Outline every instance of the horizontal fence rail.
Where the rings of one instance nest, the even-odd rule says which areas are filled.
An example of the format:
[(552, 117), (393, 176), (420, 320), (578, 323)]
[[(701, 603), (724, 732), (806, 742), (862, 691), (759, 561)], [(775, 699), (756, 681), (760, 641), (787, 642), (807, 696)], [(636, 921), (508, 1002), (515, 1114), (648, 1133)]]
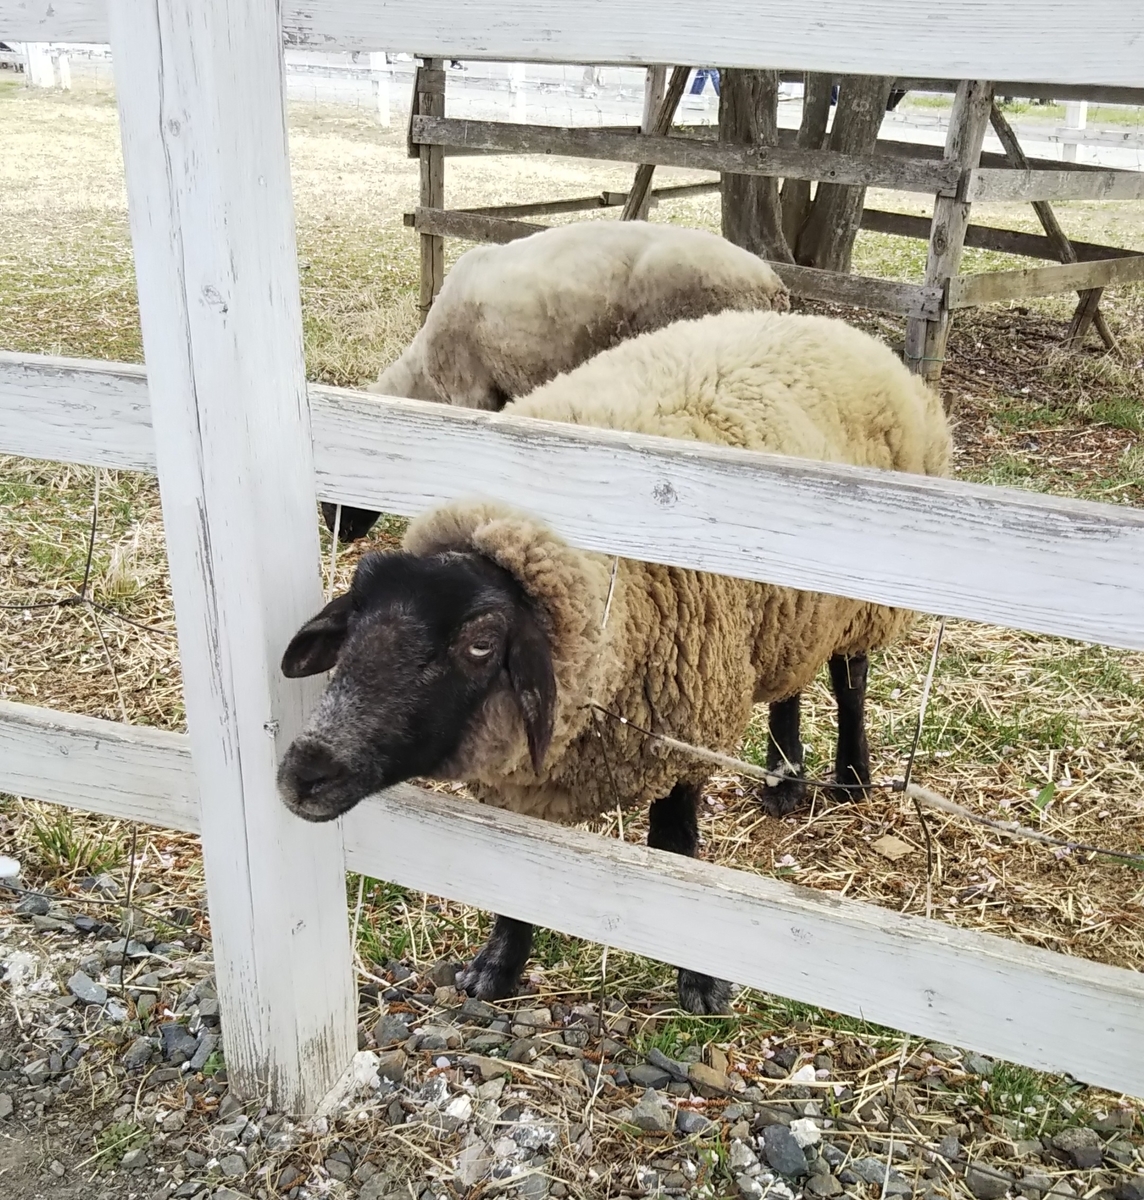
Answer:
[(1106, 288), (1144, 282), (1144, 254), (1103, 260), (1071, 263), (1047, 267), (1010, 270), (952, 277), (949, 281), (948, 306), (954, 309), (1093, 288)]
[[(1068, 0), (1011, 0), (1003, 6), (977, 0), (864, 0), (834, 7), (808, 38), (806, 6), (796, 0), (763, 0), (746, 10), (740, 0), (711, 0), (699, 6), (688, 0), (612, 0), (587, 4), (580, 0), (422, 0), (418, 3), (380, 4), (375, 0), (285, 0), (282, 18), (287, 44), (324, 50), (404, 50), (422, 55), (536, 61), (632, 64), (686, 62), (724, 66), (785, 68), (795, 63), (807, 70), (905, 76), (1002, 79), (1017, 73), (1032, 83), (1101, 84), (1106, 88), (1144, 86), (1144, 9), (1127, 0), (1095, 0), (1084, 6)], [(1, 0), (0, 40), (107, 42), (105, 0)]]
[[(441, 502), (478, 494), (514, 504), (547, 520), (574, 544), (600, 551), (1128, 648), (1144, 650), (1144, 511), (1059, 498), (1030, 492), (762, 454), (655, 437), (573, 426), (310, 385), (316, 466), (320, 497), (411, 516)], [(134, 470), (154, 470), (144, 450), (146, 376), (141, 368), (0, 354), (0, 452)], [(102, 414), (90, 427), (86, 422), (93, 408)]]
[[(574, 830), (404, 785), (364, 802), (342, 818), (347, 869), (469, 904), (858, 1017), (1135, 1095), (1144, 1095), (1144, 1058), (1128, 1049), (1144, 1044), (1144, 976), (774, 880)], [(195, 830), (198, 818), (187, 805), (195, 790), (188, 740), (180, 735), (0, 701), (0, 790), (151, 823)]]

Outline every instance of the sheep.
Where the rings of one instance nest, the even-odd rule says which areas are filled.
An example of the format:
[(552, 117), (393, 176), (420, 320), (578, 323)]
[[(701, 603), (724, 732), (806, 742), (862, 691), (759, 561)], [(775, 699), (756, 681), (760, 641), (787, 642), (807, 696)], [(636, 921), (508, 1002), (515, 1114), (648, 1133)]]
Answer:
[[(770, 703), (768, 764), (778, 781), (763, 794), (769, 812), (785, 814), (805, 797), (798, 698), (825, 662), (839, 707), (835, 781), (844, 794), (861, 793), (871, 776), (863, 717), (869, 654), (903, 632), (914, 614), (876, 604), (591, 553), (572, 547), (539, 520), (496, 503), (472, 500), (449, 503), (414, 520), (400, 552), (363, 557), (350, 589), (299, 630), (285, 652), (281, 669), (291, 678), (338, 668), (317, 710), (282, 760), (278, 782), (285, 804), (306, 820), (330, 820), (372, 792), (414, 776), (465, 781), (480, 801), (550, 820), (579, 823), (622, 805), (650, 805), (648, 845), (693, 857), (697, 851), (697, 806), (711, 767), (641, 734), (645, 729), (727, 753), (737, 746), (759, 701)], [(947, 473), (951, 439), (941, 402), (885, 345), (839, 321), (813, 316), (729, 312), (677, 324), (621, 344), (506, 407), (510, 413), (936, 476)], [(490, 940), (458, 979), (468, 994), (488, 999), (511, 994), (531, 951), (531, 925), (498, 916)], [(689, 1012), (719, 1012), (730, 997), (726, 983), (680, 969), (679, 1001)]]
[[(676, 321), (729, 309), (787, 310), (790, 296), (779, 278), (763, 260), (710, 232), (644, 222), (588, 221), (546, 230), (507, 244), (475, 247), (461, 256), (451, 270), (420, 331), (399, 358), (382, 372), (368, 391), (494, 411), (616, 343)], [(348, 542), (364, 536), (379, 514), (344, 505), (338, 527), (340, 540)], [(336, 506), (323, 502), (322, 511), (329, 530), (334, 531)]]

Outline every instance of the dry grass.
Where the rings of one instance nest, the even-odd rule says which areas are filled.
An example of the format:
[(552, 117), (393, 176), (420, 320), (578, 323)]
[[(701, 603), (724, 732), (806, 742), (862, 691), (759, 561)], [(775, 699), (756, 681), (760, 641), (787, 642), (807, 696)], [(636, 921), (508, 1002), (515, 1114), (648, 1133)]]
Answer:
[[(984, 814), (1018, 819), (1058, 836), (1135, 851), (1144, 847), (1144, 656), (955, 622), (941, 661), (916, 778)], [(14, 350), (139, 360), (140, 347), (114, 108), (98, 90), (43, 98), (0, 89), (0, 346)], [(1144, 469), (1139, 442), (1144, 351), (1144, 298), (1138, 288), (1107, 297), (1108, 317), (1122, 344), (1120, 355), (1066, 354), (1059, 348), (1068, 299), (976, 313), (959, 319), (946, 376), (956, 421), (962, 476), (1137, 504), (1144, 502)], [(308, 367), (311, 377), (338, 384), (359, 384), (395, 355), (412, 334), (418, 252), (399, 215), (415, 201), (416, 171), (398, 137), (353, 115), (307, 109), (292, 113), (291, 134)], [(1003, 840), (986, 831), (930, 818), (938, 853), (931, 900), (940, 919), (1123, 966), (1144, 969), (1144, 876), (1119, 863)], [(926, 910), (925, 854), (914, 811), (889, 794), (844, 807), (816, 803), (811, 818), (768, 821), (739, 781), (720, 778), (712, 788), (702, 828), (707, 858), (913, 913)], [(175, 640), (82, 607), (0, 614), (0, 696), (178, 729), (183, 721)], [(55, 600), (74, 593), (82, 575), (94, 475), (89, 469), (0, 460), (0, 602)], [(91, 596), (127, 618), (169, 633), (173, 627), (157, 491), (149, 478), (104, 472)], [(402, 955), (421, 961), (471, 952), (486, 924), (474, 911), (372, 881), (367, 889), (361, 948), (371, 962)], [(447, 201), (457, 206), (624, 187), (628, 169), (559, 159), (450, 160)], [(935, 625), (929, 619), (874, 666), (870, 718), (879, 778), (900, 774)], [(548, 933), (538, 939), (534, 987), (546, 995), (578, 995), (601, 986), (600, 950)], [(1137, 206), (1062, 205), (1063, 224), (1079, 236), (1144, 248), (1144, 222)], [(925, 261), (921, 243), (862, 234), (855, 269), (916, 279)], [(670, 995), (666, 967), (613, 953), (608, 986), (616, 994)], [(828, 765), (833, 705), (822, 682), (807, 695), (806, 736), (817, 769)], [(155, 835), (155, 864), (182, 887), (195, 839)], [(34, 866), (37, 806), (5, 800), (12, 837)], [(718, 219), (713, 198), (664, 204), (656, 218), (713, 227)], [(400, 525), (391, 523), (340, 557), (342, 583), (363, 551), (391, 543)], [(871, 848), (890, 829), (914, 848), (894, 864)], [(900, 322), (848, 312), (844, 314), (892, 341), (901, 337)], [(1019, 264), (1002, 256), (973, 253), (966, 270)], [(1005, 223), (1035, 229), (1033, 214), (1005, 209)], [(107, 823), (76, 817), (83, 836)], [(760, 749), (761, 721), (748, 741), (748, 753)], [(42, 876), (63, 869), (40, 858)], [(879, 208), (901, 198), (873, 196)], [(624, 834), (642, 836), (638, 820)]]

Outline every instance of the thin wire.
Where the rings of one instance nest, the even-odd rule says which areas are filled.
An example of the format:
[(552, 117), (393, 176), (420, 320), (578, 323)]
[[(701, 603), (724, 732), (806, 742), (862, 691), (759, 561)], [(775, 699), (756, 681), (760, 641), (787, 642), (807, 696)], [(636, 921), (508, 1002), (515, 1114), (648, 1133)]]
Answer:
[(338, 503), (335, 510), (335, 518), (332, 533), (332, 540), (330, 556), (329, 573), (325, 599), (327, 605), (332, 599), (335, 585), (337, 557), (342, 510), (342, 504)]
[(915, 732), (905, 769), (902, 790), (913, 799), (915, 811), (923, 832), (926, 851), (926, 917), (932, 917), (933, 906), (932, 901), (935, 856), (933, 837), (918, 794), (910, 792), (912, 771), (919, 746), (946, 623), (944, 615), (940, 620), (920, 701)]

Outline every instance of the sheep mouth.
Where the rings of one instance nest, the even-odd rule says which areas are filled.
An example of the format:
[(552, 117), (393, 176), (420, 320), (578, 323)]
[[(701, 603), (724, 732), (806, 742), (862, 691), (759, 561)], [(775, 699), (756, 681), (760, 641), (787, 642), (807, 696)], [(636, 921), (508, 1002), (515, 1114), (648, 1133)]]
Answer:
[(277, 779), (278, 791), (287, 808), (296, 815), (308, 821), (319, 823), (336, 819), (383, 785), (376, 779), (329, 760), (317, 762), (316, 747), (304, 742), (294, 742), (280, 764)]

